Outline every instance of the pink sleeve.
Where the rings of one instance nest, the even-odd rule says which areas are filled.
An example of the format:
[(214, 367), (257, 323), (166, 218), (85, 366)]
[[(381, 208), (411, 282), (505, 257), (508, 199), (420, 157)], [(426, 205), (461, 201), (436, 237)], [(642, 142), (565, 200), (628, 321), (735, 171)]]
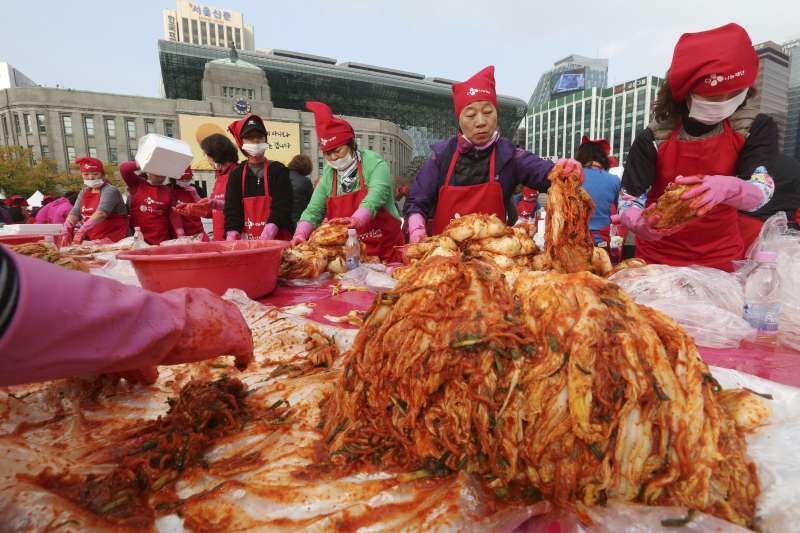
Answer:
[(49, 213), (52, 209), (51, 205), (48, 204), (40, 209), (37, 213), (35, 219), (35, 223), (42, 224), (48, 223), (48, 217)]
[(135, 161), (127, 161), (120, 164), (119, 168), (120, 174), (131, 192), (146, 179), (136, 174), (139, 169), (138, 163)]
[(37, 259), (9, 253), (16, 266), (19, 284), (19, 296), (13, 318), (0, 341), (0, 386), (96, 373), (124, 371), (159, 364), (180, 340), (186, 321), (186, 309), (180, 295), (163, 295), (124, 285), (112, 280), (65, 269)]

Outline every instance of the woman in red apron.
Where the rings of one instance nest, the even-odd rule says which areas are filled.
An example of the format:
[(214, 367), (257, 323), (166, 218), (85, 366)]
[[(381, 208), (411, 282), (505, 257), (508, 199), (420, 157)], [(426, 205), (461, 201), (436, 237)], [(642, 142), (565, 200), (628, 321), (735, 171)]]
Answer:
[[(457, 136), (431, 146), (432, 154), (420, 170), (405, 202), (403, 211), (408, 221), (409, 240), (413, 243), (427, 237), (429, 228), (433, 234), (440, 233), (455, 216), (475, 213), (496, 214), (501, 220), (511, 223), (506, 214), (506, 206), (511, 204), (511, 196), (520, 184), (544, 192), (549, 188), (548, 174), (553, 167), (553, 163), (516, 147), (511, 140), (501, 137), (497, 125), (497, 97), (495, 89), (494, 66), (489, 66), (466, 81), (452, 85), (454, 107), (460, 130)], [(576, 161), (565, 162), (568, 171), (580, 166)]]
[(265, 153), (267, 146), (267, 130), (261, 118), (252, 114), (230, 124), (228, 129), (248, 159), (230, 172), (225, 195), (224, 218), (224, 227), (227, 240), (249, 239), (268, 240), (274, 239), (289, 240), (291, 236), (292, 189), (288, 169), (282, 163), (265, 159)]
[[(84, 183), (84, 187), (77, 196), (74, 205), (63, 226), (61, 237), (62, 244), (70, 241), (75, 244), (88, 240), (97, 241), (105, 239), (115, 242), (125, 238), (128, 232), (128, 223), (127, 208), (119, 190), (105, 180), (103, 163), (95, 158), (81, 158), (75, 161), (79, 166)], [(75, 229), (79, 221), (79, 229)]]
[(170, 183), (175, 200), (175, 211), (181, 216), (184, 233), (187, 237), (201, 236), (202, 241), (206, 242), (209, 240), (208, 236), (205, 232), (202, 222), (199, 216), (187, 213), (183, 207), (199, 202), (201, 199), (196, 189), (193, 185), (193, 172), (190, 165), (186, 169), (181, 177), (177, 179), (171, 179)]
[(177, 206), (176, 210), (183, 216), (192, 216), (212, 219), (212, 230), (213, 241), (225, 241), (224, 216), (225, 194), (228, 181), (228, 176), (238, 164), (238, 152), (236, 148), (226, 135), (218, 134), (212, 134), (203, 139), (200, 145), (216, 174), (213, 188), (209, 197), (201, 199), (194, 203)]
[(174, 236), (181, 237), (185, 235), (181, 217), (173, 208), (176, 201), (171, 189), (166, 183), (167, 177), (147, 173), (146, 177), (139, 174), (140, 170), (137, 161), (127, 161), (120, 164), (120, 173), (128, 187), (130, 211), (130, 227), (135, 228), (140, 228), (147, 244), (156, 245), (170, 239)]
[(374, 151), (357, 149), (353, 128), (347, 121), (334, 116), (329, 106), (319, 102), (307, 102), (305, 107), (314, 113), (317, 136), (327, 164), (307, 206), (300, 218), (292, 240), (294, 244), (307, 240), (312, 231), (325, 220), (340, 222), (356, 229), (360, 239), (366, 246), (368, 255), (379, 257), (383, 262), (399, 262), (405, 240), (402, 232), (400, 215), (396, 207), (394, 195), (395, 185), (386, 162)]
[[(637, 136), (630, 151), (623, 178), (623, 200), (617, 220), (637, 235), (637, 256), (649, 262), (680, 266), (694, 264), (732, 271), (734, 261), (742, 258), (745, 251), (737, 220), (739, 211), (754, 211), (768, 202), (775, 187), (766, 167), (777, 151), (777, 129), (773, 120), (747, 106), (747, 98), (758, 73), (758, 59), (747, 32), (735, 23), (711, 30), (683, 35), (676, 46), (667, 80), (660, 90), (655, 106), (655, 120)], [(642, 216), (644, 208), (653, 204), (673, 181), (684, 184), (701, 184), (684, 194), (700, 217), (681, 227), (659, 231), (652, 229), (653, 217), (649, 221)]]

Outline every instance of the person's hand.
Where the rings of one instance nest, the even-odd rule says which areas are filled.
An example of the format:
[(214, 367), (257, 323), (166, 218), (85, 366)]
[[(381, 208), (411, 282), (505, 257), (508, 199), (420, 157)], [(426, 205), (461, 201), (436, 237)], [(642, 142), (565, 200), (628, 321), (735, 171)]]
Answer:
[(300, 235), (294, 235), (290, 242), (290, 246), (295, 246), (304, 242), (306, 242), (307, 239)]
[(651, 210), (653, 206), (644, 211), (636, 206), (631, 206), (626, 209), (620, 214), (611, 216), (611, 222), (614, 224), (621, 224), (641, 238), (647, 240), (659, 240), (666, 236), (673, 234), (683, 228), (681, 226), (660, 230), (652, 227), (660, 218), (657, 214), (647, 219), (643, 216), (645, 212)]
[(240, 240), (240, 233), (236, 231), (228, 231), (225, 236), (225, 240), (228, 241), (235, 241)]
[(415, 244), (426, 238), (427, 234), (424, 227), (416, 228), (410, 231), (409, 236), (409, 244)]
[(729, 205), (737, 209), (750, 210), (758, 208), (764, 198), (764, 193), (756, 186), (737, 177), (716, 175), (708, 176), (692, 176), (676, 178), (675, 182), (684, 185), (693, 185), (693, 187), (682, 195), (681, 199), (687, 200), (694, 199), (689, 206), (697, 211), (697, 215), (702, 217), (719, 204)]
[(85, 238), (85, 231), (78, 231), (74, 236), (72, 239), (72, 244), (81, 244)]
[(290, 246), (294, 246), (303, 242), (307, 241), (314, 229), (313, 225), (309, 222), (305, 220), (300, 220), (297, 225), (293, 237), (290, 242)]
[(273, 240), (278, 232), (278, 228), (276, 224), (272, 223), (265, 224), (265, 226), (258, 240)]
[(561, 165), (565, 173), (571, 173), (575, 172), (580, 173), (583, 177), (583, 168), (582, 164), (578, 161), (574, 159), (567, 158), (563, 158), (556, 161), (556, 165)]
[(328, 224), (339, 225), (345, 225), (349, 227), (351, 227), (353, 220), (351, 217), (337, 217), (339, 218), (334, 218), (327, 221)]
[(64, 240), (72, 240), (73, 235), (75, 226), (68, 218), (63, 224), (61, 230), (60, 235), (64, 237)]
[(212, 214), (212, 209), (214, 209), (212, 200), (208, 198), (204, 198), (199, 201), (194, 203), (181, 203), (175, 207), (175, 211), (184, 216), (210, 218)]
[(175, 230), (176, 238), (180, 238), (185, 236), (185, 231), (183, 228), (179, 228)]

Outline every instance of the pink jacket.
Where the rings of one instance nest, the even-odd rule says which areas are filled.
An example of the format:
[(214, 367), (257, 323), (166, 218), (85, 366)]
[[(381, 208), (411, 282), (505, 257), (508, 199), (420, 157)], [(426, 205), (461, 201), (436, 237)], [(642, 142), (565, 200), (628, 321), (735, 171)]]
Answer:
[(63, 197), (60, 197), (41, 208), (38, 212), (35, 218), (35, 222), (41, 224), (63, 224), (73, 207), (67, 198)]

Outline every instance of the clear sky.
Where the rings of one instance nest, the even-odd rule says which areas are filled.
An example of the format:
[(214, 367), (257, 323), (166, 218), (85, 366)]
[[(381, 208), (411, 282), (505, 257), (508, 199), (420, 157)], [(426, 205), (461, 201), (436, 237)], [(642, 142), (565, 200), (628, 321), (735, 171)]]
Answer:
[[(800, 35), (800, 0), (763, 0), (625, 1), (443, 0), (224, 0), (200, 3), (243, 12), (246, 22), (254, 26), (256, 47), (288, 49), (461, 80), (488, 64), (495, 64), (498, 91), (527, 100), (542, 71), (570, 53), (609, 58), (609, 78), (612, 85), (649, 74), (663, 75), (670, 60), (673, 46), (681, 33), (706, 29), (733, 21), (745, 26), (754, 42), (769, 40), (781, 42)], [(175, 0), (135, 0), (39, 1), (3, 0), (0, 6), (0, 61), (7, 61), (40, 84), (115, 93), (157, 96), (160, 79), (156, 40), (163, 37), (161, 10), (175, 7)]]

